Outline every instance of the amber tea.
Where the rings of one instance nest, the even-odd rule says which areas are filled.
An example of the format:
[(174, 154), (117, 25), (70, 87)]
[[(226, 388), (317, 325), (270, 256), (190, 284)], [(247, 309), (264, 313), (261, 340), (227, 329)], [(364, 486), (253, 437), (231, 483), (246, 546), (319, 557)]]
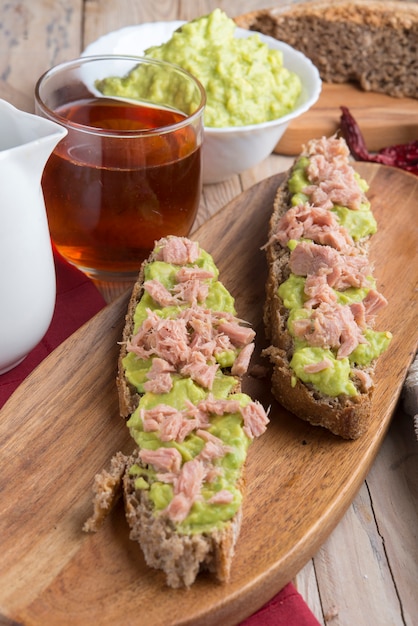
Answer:
[[(175, 131), (165, 132), (173, 125), (185, 119), (185, 115), (175, 111), (104, 98), (93, 98), (76, 102), (57, 109), (55, 113), (71, 122), (108, 131), (102, 134), (76, 133), (70, 129), (67, 138), (61, 142), (47, 163), (42, 182), (52, 240), (65, 258), (93, 275), (100, 274), (137, 273), (141, 259), (147, 257), (156, 239), (168, 234), (187, 235), (190, 231), (198, 208), (201, 188), (201, 170), (200, 147), (194, 127), (184, 126)], [(160, 133), (146, 133), (154, 129), (160, 129)], [(124, 130), (123, 139), (117, 134)]]

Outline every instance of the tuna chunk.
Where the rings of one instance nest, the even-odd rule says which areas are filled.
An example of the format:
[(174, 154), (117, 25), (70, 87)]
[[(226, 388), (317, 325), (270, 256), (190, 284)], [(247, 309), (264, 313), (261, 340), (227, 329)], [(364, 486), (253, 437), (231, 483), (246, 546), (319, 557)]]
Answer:
[(293, 322), (293, 331), (295, 336), (306, 341), (313, 347), (319, 347), (327, 349), (337, 349), (337, 358), (343, 358), (349, 355), (359, 344), (367, 342), (356, 322), (350, 306), (343, 306), (336, 303), (332, 304), (322, 303), (317, 308), (312, 310), (309, 318), (300, 319)]
[(349, 287), (361, 287), (369, 284), (368, 276), (372, 273), (367, 257), (361, 254), (355, 255), (343, 255), (329, 246), (306, 242), (300, 242), (291, 253), (289, 261), (289, 265), (291, 270), (294, 274), (302, 276), (317, 275), (326, 275), (328, 284), (335, 289), (339, 290), (343, 290)]
[(353, 210), (358, 210), (366, 199), (356, 180), (354, 171), (349, 162), (349, 151), (345, 141), (341, 138), (334, 137), (328, 138), (323, 137), (319, 139), (310, 141), (305, 149), (305, 154), (309, 157), (310, 161), (306, 171), (309, 180), (312, 184), (302, 190), (309, 196), (311, 203), (328, 208), (335, 204), (345, 206)]
[(244, 427), (243, 429), (247, 436), (252, 439), (259, 436), (265, 432), (269, 420), (263, 407), (259, 402), (253, 401), (241, 409), (244, 421)]
[(142, 462), (149, 465), (152, 465), (156, 471), (175, 472), (180, 469), (182, 458), (180, 453), (176, 448), (166, 447), (162, 447), (155, 450), (147, 449), (141, 449), (139, 452), (139, 456)]
[(292, 239), (299, 239), (303, 238), (310, 239), (319, 244), (328, 245), (341, 251), (350, 252), (354, 244), (352, 239), (346, 230), (339, 225), (336, 215), (326, 207), (314, 206), (307, 203), (295, 206), (286, 211), (279, 221), (276, 228), (276, 232), (273, 238), (279, 242), (283, 247), (287, 245), (288, 241)]
[(189, 263), (193, 263), (199, 258), (199, 247), (197, 242), (194, 242), (186, 238), (178, 237), (169, 237), (163, 241), (162, 239), (163, 246), (156, 258), (158, 260), (162, 260), (168, 263), (179, 265), (185, 265)]

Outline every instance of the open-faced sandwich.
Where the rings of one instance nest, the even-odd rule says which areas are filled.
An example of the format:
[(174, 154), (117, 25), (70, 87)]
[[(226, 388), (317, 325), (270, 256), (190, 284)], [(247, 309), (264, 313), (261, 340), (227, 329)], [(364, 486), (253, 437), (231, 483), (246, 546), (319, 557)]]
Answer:
[(112, 460), (110, 471), (105, 470), (95, 477), (94, 515), (83, 525), (85, 531), (96, 531), (122, 491), (124, 499), (126, 517), (131, 530), (131, 539), (139, 541), (148, 565), (165, 571), (167, 584), (172, 587), (190, 586), (201, 569), (208, 569), (220, 581), (227, 581), (241, 522), (245, 463), (250, 442), (266, 430), (268, 418), (262, 406), (241, 391), (241, 378), (246, 372), (254, 345), (254, 331), (236, 317), (233, 298), (218, 278), (218, 271), (211, 256), (190, 239), (171, 236), (158, 241), (151, 256), (143, 265), (129, 304), (121, 346), (117, 383), (121, 411), (136, 445), (130, 457), (118, 452)]
[(355, 171), (351, 164), (349, 151), (344, 139), (335, 136), (310, 141), (287, 175), (276, 195), (266, 250), (269, 268), (264, 315), (266, 333), (272, 345), (264, 351), (273, 364), (272, 391), (279, 402), (293, 413), (315, 425), (320, 425), (347, 439), (356, 439), (366, 430), (370, 413), (376, 359), (387, 347), (391, 338), (390, 332), (373, 330), (375, 315), (386, 303), (384, 296), (378, 292), (368, 254), (370, 239), (377, 227), (366, 193), (368, 185)]

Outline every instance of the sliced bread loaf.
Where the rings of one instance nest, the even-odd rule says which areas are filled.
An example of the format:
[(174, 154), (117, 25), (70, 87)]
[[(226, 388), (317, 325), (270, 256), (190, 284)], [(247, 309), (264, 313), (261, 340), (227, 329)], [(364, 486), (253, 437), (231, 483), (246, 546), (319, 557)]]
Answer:
[(418, 6), (415, 2), (376, 0), (316, 0), (299, 4), (283, 5), (263, 10), (254, 11), (234, 18), (238, 26), (257, 31), (287, 43), (305, 54), (317, 67), (323, 80), (330, 83), (358, 82), (363, 90), (384, 93), (392, 96), (418, 98)]

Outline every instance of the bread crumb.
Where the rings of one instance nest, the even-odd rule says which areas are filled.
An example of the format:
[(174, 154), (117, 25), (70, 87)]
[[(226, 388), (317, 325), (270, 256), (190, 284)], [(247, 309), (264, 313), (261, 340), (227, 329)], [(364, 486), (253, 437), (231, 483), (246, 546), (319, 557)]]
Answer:
[(258, 379), (263, 379), (267, 377), (269, 372), (269, 367), (258, 364), (254, 364), (256, 365), (252, 366), (248, 373), (251, 376)]
[(338, 607), (334, 605), (331, 605), (328, 610), (324, 615), (325, 622), (331, 621), (333, 619), (338, 616), (339, 610), (338, 612)]

